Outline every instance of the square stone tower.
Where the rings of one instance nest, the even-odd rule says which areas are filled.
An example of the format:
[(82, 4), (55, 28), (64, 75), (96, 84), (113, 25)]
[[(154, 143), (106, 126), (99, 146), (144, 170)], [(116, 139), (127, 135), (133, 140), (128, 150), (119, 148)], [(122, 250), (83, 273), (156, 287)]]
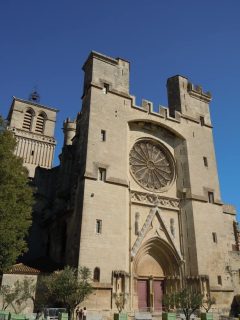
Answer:
[(54, 132), (56, 119), (57, 109), (47, 107), (40, 104), (33, 100), (24, 100), (14, 97), (8, 116), (8, 129), (12, 131), (16, 137), (17, 143), (15, 154), (23, 159), (23, 165), (27, 168), (30, 178), (34, 177), (36, 167), (39, 166), (44, 168), (51, 169), (56, 143), (54, 136)]

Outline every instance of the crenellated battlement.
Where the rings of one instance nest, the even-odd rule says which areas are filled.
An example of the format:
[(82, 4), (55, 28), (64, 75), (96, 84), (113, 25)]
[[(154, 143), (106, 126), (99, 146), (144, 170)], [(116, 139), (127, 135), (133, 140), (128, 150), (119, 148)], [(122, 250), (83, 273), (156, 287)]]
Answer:
[(72, 144), (72, 140), (76, 133), (76, 128), (77, 122), (76, 124), (76, 119), (72, 120), (70, 118), (66, 118), (63, 123), (64, 141), (64, 145), (70, 145)]
[(201, 86), (192, 84), (187, 78), (179, 75), (177, 75), (168, 79), (167, 81), (168, 103), (170, 111), (170, 115), (174, 116), (176, 111), (180, 112), (182, 115), (193, 118), (198, 119), (198, 123), (204, 118), (203, 125), (208, 124), (206, 125), (211, 126), (210, 114), (209, 109), (209, 104), (211, 100), (211, 95), (210, 91), (204, 92)]
[(181, 117), (180, 113), (176, 111), (173, 118), (170, 114), (169, 109), (170, 108), (160, 105), (158, 106), (158, 110), (156, 111), (154, 111), (154, 105), (151, 101), (144, 99), (143, 98), (142, 102), (140, 106), (137, 106), (135, 102), (136, 100), (135, 96), (131, 96), (132, 102), (132, 103), (131, 107), (133, 108), (152, 115), (158, 117), (168, 120), (180, 123), (181, 121)]
[(187, 89), (190, 96), (197, 99), (201, 100), (208, 103), (211, 101), (212, 97), (211, 92), (208, 91), (206, 92), (205, 93), (200, 85), (195, 85), (190, 82), (188, 82)]
[[(130, 95), (131, 101), (131, 108), (132, 108), (137, 110), (165, 120), (177, 123), (181, 123), (183, 117), (189, 121), (197, 123), (207, 127), (212, 128), (208, 104), (211, 99), (211, 94), (208, 92), (204, 92), (198, 87), (191, 84), (189, 98), (185, 97), (185, 101), (181, 107), (182, 108), (173, 108), (171, 104), (169, 107), (158, 105), (158, 109), (154, 108), (153, 102), (143, 99), (140, 106), (136, 105), (136, 100), (135, 96)], [(204, 103), (201, 105), (197, 104), (196, 101), (200, 99)]]
[(185, 76), (178, 75), (168, 78), (167, 83), (168, 107), (158, 106), (158, 110), (154, 112), (153, 103), (145, 99), (142, 100), (141, 106), (136, 106), (135, 97), (129, 94), (129, 77), (130, 65), (128, 61), (118, 58), (112, 58), (92, 51), (82, 69), (85, 71), (83, 100), (88, 98), (88, 90), (91, 86), (101, 90), (103, 94), (111, 93), (122, 97), (131, 100), (130, 105), (131, 107), (154, 116), (180, 123), (182, 118), (184, 118), (197, 123), (201, 123), (202, 126), (212, 127), (210, 118), (209, 105), (212, 97), (209, 91), (204, 92), (201, 86), (192, 84)]
[(71, 127), (76, 125), (76, 119), (72, 120), (68, 117), (68, 118), (65, 119), (63, 123), (63, 126), (66, 127)]

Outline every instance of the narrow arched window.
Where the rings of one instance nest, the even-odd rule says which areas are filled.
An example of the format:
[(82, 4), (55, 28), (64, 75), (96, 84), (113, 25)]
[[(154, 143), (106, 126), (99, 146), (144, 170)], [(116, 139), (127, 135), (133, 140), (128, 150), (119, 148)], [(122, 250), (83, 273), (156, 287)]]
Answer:
[(93, 277), (93, 281), (95, 282), (99, 282), (100, 280), (100, 268), (96, 267), (94, 270)]
[(29, 109), (25, 112), (24, 116), (22, 128), (26, 130), (30, 131), (32, 127), (33, 118), (34, 114), (33, 110)]
[(35, 131), (39, 133), (43, 133), (44, 131), (45, 123), (46, 119), (46, 115), (42, 113), (40, 113), (37, 117), (36, 123), (36, 127)]
[(173, 236), (174, 238), (175, 236), (175, 231), (174, 220), (172, 217), (170, 220), (170, 229), (171, 233)]

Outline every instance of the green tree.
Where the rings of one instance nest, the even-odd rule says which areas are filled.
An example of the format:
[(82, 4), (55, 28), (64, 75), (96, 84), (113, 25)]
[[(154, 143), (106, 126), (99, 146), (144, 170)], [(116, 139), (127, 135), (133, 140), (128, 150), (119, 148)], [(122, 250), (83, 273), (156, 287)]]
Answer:
[(183, 289), (182, 291), (175, 294), (176, 303), (176, 307), (182, 310), (186, 318), (186, 320), (190, 320), (190, 316), (198, 309), (202, 306), (203, 295), (197, 292), (191, 292), (191, 291), (187, 289)]
[(9, 305), (13, 305), (12, 304), (16, 298), (17, 298), (18, 294), (17, 290), (14, 288), (12, 288), (8, 285), (2, 285), (0, 289), (0, 295), (2, 298), (2, 306), (1, 308), (2, 310), (6, 310)]
[(114, 293), (113, 296), (115, 300), (115, 303), (119, 313), (121, 313), (124, 308), (125, 304), (127, 301), (127, 296), (129, 296), (125, 293), (121, 293), (123, 292), (119, 293)]
[(10, 266), (15, 263), (17, 258), (25, 252), (27, 251), (27, 246), (26, 239), (31, 222), (31, 217), (33, 202), (33, 192), (28, 182), (27, 171), (22, 164), (22, 160), (13, 154), (16, 145), (16, 141), (13, 134), (6, 129), (6, 125), (0, 115), (0, 275)]
[(166, 293), (168, 294), (164, 294), (163, 299), (163, 305), (164, 311), (169, 312), (170, 312), (176, 308), (176, 306), (177, 300), (176, 302), (177, 294), (175, 293)]
[(20, 313), (27, 305), (27, 300), (30, 299), (34, 302), (35, 302), (34, 296), (35, 294), (36, 286), (33, 279), (29, 279), (25, 277), (22, 281), (17, 280), (14, 284), (13, 286), (7, 285), (2, 285), (0, 289), (0, 295), (2, 298), (2, 310), (5, 310), (10, 306), (14, 309), (15, 313)]
[(212, 306), (212, 305), (216, 304), (216, 298), (214, 297), (210, 297), (210, 295), (206, 295), (208, 296), (204, 299), (203, 299), (202, 303), (202, 307), (205, 309), (206, 313), (208, 313)]
[(91, 277), (90, 279), (91, 273), (89, 269), (85, 267), (80, 267), (79, 269), (73, 268), (66, 266), (63, 270), (55, 272), (49, 276), (45, 276), (42, 280), (46, 289), (45, 292), (45, 298), (60, 304), (68, 309), (71, 319), (73, 319), (74, 311), (77, 305), (84, 301), (84, 299), (92, 292)]

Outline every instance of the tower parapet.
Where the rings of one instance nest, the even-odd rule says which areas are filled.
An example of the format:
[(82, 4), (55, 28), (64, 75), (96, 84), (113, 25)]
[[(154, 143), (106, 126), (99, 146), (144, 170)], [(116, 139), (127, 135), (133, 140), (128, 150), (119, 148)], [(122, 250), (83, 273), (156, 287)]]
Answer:
[(203, 90), (201, 86), (199, 85), (195, 85), (189, 82), (188, 83), (188, 92), (191, 97), (201, 100), (207, 103), (210, 103), (212, 96), (210, 92), (209, 91), (205, 92)]
[(63, 123), (64, 142), (64, 146), (68, 145), (72, 145), (72, 140), (74, 137), (76, 133), (76, 122), (75, 118), (72, 122), (70, 118), (67, 118)]
[(103, 91), (113, 91), (113, 92), (129, 96), (129, 69), (130, 65), (128, 61), (120, 58), (112, 58), (102, 54), (92, 51), (89, 56), (83, 67), (84, 72), (85, 72), (83, 96), (87, 93), (88, 88), (92, 85), (102, 88)]
[(172, 77), (167, 80), (168, 100), (170, 115), (174, 116), (176, 111), (180, 112), (183, 115), (193, 117), (200, 120), (203, 119), (202, 123), (211, 126), (210, 114), (209, 109), (209, 104), (212, 97), (210, 91), (204, 92), (201, 86), (192, 84), (188, 79), (179, 75), (177, 75)]

